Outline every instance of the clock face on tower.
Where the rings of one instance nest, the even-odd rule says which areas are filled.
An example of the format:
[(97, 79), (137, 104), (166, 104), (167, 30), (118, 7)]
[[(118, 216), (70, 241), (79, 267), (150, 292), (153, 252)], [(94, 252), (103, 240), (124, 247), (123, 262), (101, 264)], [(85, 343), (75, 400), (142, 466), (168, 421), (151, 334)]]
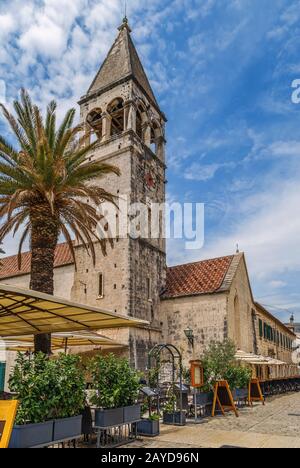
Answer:
[(154, 191), (156, 187), (156, 181), (155, 179), (149, 171), (145, 176), (145, 182), (148, 189)]

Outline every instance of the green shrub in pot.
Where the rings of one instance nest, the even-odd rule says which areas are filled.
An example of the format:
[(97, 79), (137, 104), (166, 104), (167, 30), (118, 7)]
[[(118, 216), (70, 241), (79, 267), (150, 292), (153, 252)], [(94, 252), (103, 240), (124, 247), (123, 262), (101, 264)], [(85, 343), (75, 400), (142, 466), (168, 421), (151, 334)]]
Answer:
[(53, 373), (53, 369), (49, 367), (49, 359), (45, 354), (41, 353), (28, 357), (27, 355), (19, 353), (16, 360), (16, 364), (10, 376), (9, 383), (10, 390), (15, 394), (15, 398), (19, 400), (19, 406), (15, 422), (18, 425), (32, 424), (44, 422), (50, 419), (52, 400), (51, 395), (55, 377)]
[(224, 376), (225, 380), (227, 380), (229, 385), (232, 390), (236, 390), (235, 389), (239, 390), (243, 389), (244, 390), (248, 389), (249, 383), (251, 379), (252, 375), (252, 373), (251, 369), (237, 365), (231, 365), (227, 370)]
[(70, 418), (81, 414), (85, 406), (85, 386), (86, 388), (84, 372), (83, 369), (80, 365), (80, 357), (77, 355), (70, 355), (60, 354), (57, 359), (49, 360), (49, 367), (53, 369), (53, 374), (55, 377), (53, 390), (51, 393), (52, 402), (50, 416), (55, 419)]
[(9, 381), (10, 390), (16, 394), (15, 398), (19, 400), (19, 406), (10, 443), (10, 448), (26, 448), (50, 443), (52, 441), (54, 422), (50, 420), (51, 404), (51, 390), (53, 386), (53, 375), (52, 371), (49, 367), (49, 360), (47, 356), (41, 353), (31, 357), (22, 354), (18, 354), (17, 360)]
[[(103, 427), (117, 425), (140, 417), (140, 405), (135, 405), (141, 386), (140, 382), (141, 374), (131, 367), (127, 359), (116, 357), (113, 353), (105, 356), (99, 355), (92, 359), (90, 365), (90, 370), (92, 381), (92, 386), (94, 393), (91, 398), (91, 402), (97, 408), (96, 413), (96, 426)], [(133, 416), (126, 414), (132, 412)]]
[[(9, 384), (11, 391), (15, 393), (20, 403), (16, 419), (16, 424), (12, 438), (16, 444), (26, 444), (26, 446), (33, 446), (51, 442), (54, 434), (54, 441), (81, 434), (81, 413), (84, 407), (85, 397), (85, 385), (83, 371), (79, 366), (79, 356), (72, 356), (60, 355), (55, 359), (49, 359), (43, 352), (30, 356), (23, 354), (18, 355), (15, 367), (10, 377)], [(48, 434), (41, 439), (42, 431)], [(59, 439), (55, 438), (58, 430)]]
[(84, 409), (86, 396), (85, 391), (86, 386), (83, 368), (80, 365), (80, 357), (76, 355), (70, 355), (60, 354), (58, 358), (50, 361), (48, 366), (53, 367), (53, 371), (55, 375), (55, 382), (52, 394), (51, 416), (54, 420), (54, 440), (60, 440), (79, 436), (82, 432), (82, 413)]
[(205, 385), (202, 390), (202, 391), (207, 393), (213, 391), (216, 382), (220, 380), (226, 380), (226, 376), (228, 373), (228, 369), (237, 365), (235, 357), (236, 351), (235, 345), (231, 340), (226, 340), (223, 342), (211, 342), (201, 358), (202, 363), (204, 368), (204, 377)]

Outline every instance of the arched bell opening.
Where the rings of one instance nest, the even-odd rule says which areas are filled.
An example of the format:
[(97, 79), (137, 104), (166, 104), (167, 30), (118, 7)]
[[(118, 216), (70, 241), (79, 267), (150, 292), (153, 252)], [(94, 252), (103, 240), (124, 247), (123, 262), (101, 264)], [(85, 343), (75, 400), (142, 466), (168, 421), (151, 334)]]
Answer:
[(145, 143), (145, 127), (146, 129), (148, 119), (147, 116), (146, 108), (144, 104), (140, 99), (137, 107), (136, 118), (136, 132), (139, 138)]
[(107, 109), (107, 111), (111, 118), (111, 129), (110, 136), (114, 136), (120, 134), (124, 132), (124, 102), (122, 98), (115, 98), (110, 104)]
[(154, 121), (151, 126), (151, 131), (150, 148), (154, 154), (158, 156), (160, 152), (160, 148), (162, 133), (161, 127), (158, 122)]
[(87, 120), (88, 127), (90, 136), (90, 142), (92, 143), (97, 140), (101, 140), (102, 136), (103, 128), (103, 116), (102, 111), (100, 108), (96, 108), (91, 111), (88, 115), (86, 120)]

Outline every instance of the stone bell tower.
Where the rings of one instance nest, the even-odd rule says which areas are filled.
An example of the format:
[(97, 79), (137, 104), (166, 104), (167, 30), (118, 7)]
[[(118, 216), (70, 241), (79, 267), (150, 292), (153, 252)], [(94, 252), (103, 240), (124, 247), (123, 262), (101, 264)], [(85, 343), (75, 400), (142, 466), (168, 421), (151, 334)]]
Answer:
[[(160, 295), (165, 286), (166, 268), (166, 257), (165, 242), (163, 238), (164, 226), (164, 218), (161, 212), (156, 216), (157, 222), (154, 235), (149, 227), (146, 236), (142, 232), (147, 220), (149, 226), (153, 223), (151, 207), (152, 203), (161, 204), (165, 202), (165, 128), (166, 118), (160, 109), (142, 65), (131, 37), (131, 31), (126, 17), (119, 29), (119, 34), (85, 96), (80, 99), (81, 119), (88, 140), (98, 142), (91, 156), (92, 160), (100, 160), (116, 166), (121, 170), (121, 176), (109, 175), (99, 180), (99, 185), (109, 191), (128, 201), (128, 206), (137, 203), (143, 203), (147, 219), (137, 221), (136, 232), (141, 231), (140, 237), (128, 235), (115, 239), (113, 250), (108, 245), (108, 254), (104, 258), (98, 245), (96, 266), (82, 247), (77, 247), (77, 267), (72, 295), (77, 301), (104, 308), (114, 312), (150, 321), (150, 328), (113, 331), (109, 335), (129, 345), (129, 353), (132, 364), (141, 369), (145, 366), (148, 350), (155, 344), (161, 342)], [(116, 217), (122, 217), (124, 213), (120, 212)], [(128, 219), (133, 220), (129, 213)]]

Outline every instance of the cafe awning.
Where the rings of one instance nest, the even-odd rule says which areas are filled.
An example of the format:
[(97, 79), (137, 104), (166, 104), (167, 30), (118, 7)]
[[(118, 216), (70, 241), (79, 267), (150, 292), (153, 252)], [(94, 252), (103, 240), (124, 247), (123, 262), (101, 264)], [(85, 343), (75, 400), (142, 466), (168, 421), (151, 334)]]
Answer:
[(286, 365), (286, 363), (282, 361), (268, 357), (267, 357), (260, 355), (256, 355), (252, 353), (247, 353), (240, 350), (238, 350), (235, 356), (235, 358), (239, 361), (241, 361), (246, 362), (250, 364), (261, 365), (265, 364), (266, 365)]
[(54, 296), (26, 289), (21, 289), (3, 284), (0, 284), (0, 337), (32, 335), (44, 333), (51, 333), (88, 330), (99, 330), (117, 328), (140, 327), (147, 327), (149, 322), (120, 315), (95, 307), (79, 304)]
[[(98, 347), (102, 349), (114, 349), (127, 347), (125, 345), (102, 335), (92, 332), (81, 331), (75, 332), (58, 333), (52, 334), (51, 344), (52, 346), (52, 350), (64, 350), (71, 347), (84, 347), (91, 346)], [(2, 347), (11, 351), (19, 351), (24, 352), (32, 350), (34, 346), (34, 338), (32, 334), (31, 336), (22, 336), (20, 337), (14, 336), (7, 338), (3, 338)], [(1, 339), (0, 341), (0, 348), (1, 346)]]

